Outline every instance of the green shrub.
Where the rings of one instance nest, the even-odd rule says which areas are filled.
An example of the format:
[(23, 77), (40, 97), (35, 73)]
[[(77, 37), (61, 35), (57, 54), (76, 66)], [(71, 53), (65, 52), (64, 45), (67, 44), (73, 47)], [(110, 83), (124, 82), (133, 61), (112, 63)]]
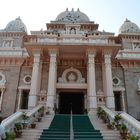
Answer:
[(9, 131), (11, 132), (6, 132), (6, 139), (4, 140), (15, 140), (15, 138), (16, 136), (14, 131)]

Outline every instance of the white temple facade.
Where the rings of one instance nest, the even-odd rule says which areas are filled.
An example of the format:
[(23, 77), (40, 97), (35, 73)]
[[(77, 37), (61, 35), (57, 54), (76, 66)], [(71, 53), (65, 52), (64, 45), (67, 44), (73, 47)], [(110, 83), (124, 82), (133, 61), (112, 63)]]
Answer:
[(18, 109), (30, 109), (40, 104), (44, 105), (46, 109), (51, 113), (57, 112), (63, 114), (68, 114), (72, 108), (73, 114), (82, 114), (86, 111), (90, 113), (95, 110), (100, 106), (105, 106), (113, 110), (120, 111), (125, 111), (140, 121), (140, 29), (136, 24), (127, 19), (124, 22), (120, 28), (117, 37), (114, 33), (97, 30), (99, 25), (92, 21), (90, 21), (89, 17), (78, 9), (77, 11), (65, 9), (67, 10), (58, 15), (55, 20), (46, 24), (47, 29), (39, 31), (31, 31), (31, 35), (27, 35), (27, 30), (25, 25), (20, 18), (18, 18), (8, 23), (5, 29), (0, 30), (0, 105), (1, 117), (4, 118), (10, 115)]

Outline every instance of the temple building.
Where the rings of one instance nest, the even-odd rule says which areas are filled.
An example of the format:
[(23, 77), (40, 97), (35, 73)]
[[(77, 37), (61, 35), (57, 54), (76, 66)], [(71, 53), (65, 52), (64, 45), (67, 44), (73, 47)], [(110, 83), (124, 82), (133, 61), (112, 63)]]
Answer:
[(58, 15), (55, 20), (46, 24), (47, 30), (33, 31), (28, 35), (26, 26), (23, 22), (20, 17), (14, 20), (9, 22), (5, 28), (0, 30), (0, 114), (2, 118), (4, 118), (12, 114), (19, 109), (22, 110), (31, 109), (39, 104), (44, 105), (46, 109), (49, 113), (53, 113), (57, 112), (61, 114), (69, 114), (71, 109), (74, 114), (83, 114), (85, 111), (91, 113), (100, 106), (105, 106), (116, 111), (125, 111), (140, 121), (140, 29), (136, 24), (127, 19), (124, 22), (118, 30), (118, 36), (111, 32), (101, 31), (98, 30), (99, 25), (89, 19), (89, 17), (78, 9), (75, 11), (74, 9), (70, 10), (67, 9)]

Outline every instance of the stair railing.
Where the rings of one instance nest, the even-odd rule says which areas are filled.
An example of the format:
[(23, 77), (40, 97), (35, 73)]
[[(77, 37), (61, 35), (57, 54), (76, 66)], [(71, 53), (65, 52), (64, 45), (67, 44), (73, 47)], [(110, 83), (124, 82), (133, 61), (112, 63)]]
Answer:
[(29, 125), (37, 119), (40, 114), (39, 110), (44, 106), (42, 105), (38, 105), (38, 106), (34, 108), (30, 111), (27, 113), (28, 119), (29, 117), (28, 121), (28, 125)]
[(133, 135), (138, 136), (140, 137), (140, 122), (135, 119), (135, 118), (128, 114), (124, 112), (119, 115), (122, 117), (122, 123), (124, 123), (126, 125), (129, 132), (130, 133)]
[(102, 111), (103, 109), (106, 113), (111, 123), (114, 119), (115, 115), (117, 115), (117, 113), (116, 112), (111, 110), (104, 106), (100, 107), (102, 108)]
[[(15, 123), (20, 122), (22, 123), (23, 121), (23, 113), (25, 112), (18, 111), (16, 112), (7, 118), (2, 121), (0, 125), (5, 129), (5, 132), (8, 132), (14, 129), (15, 125)], [(31, 110), (27, 113), (27, 115), (29, 119), (28, 118), (27, 123), (28, 125), (36, 119), (32, 116), (35, 116), (37, 118), (39, 114), (39, 109), (40, 109), (44, 106), (40, 105), (36, 107)]]
[(17, 111), (19, 112), (16, 112), (7, 118), (2, 121), (1, 124), (5, 129), (6, 133), (7, 132), (11, 130), (14, 129), (15, 123), (17, 122), (21, 122), (22, 120), (22, 114), (24, 113)]
[(74, 134), (73, 127), (73, 123), (72, 110), (72, 104), (71, 106), (71, 110), (70, 114), (71, 112), (70, 119), (70, 140), (74, 140)]
[[(123, 112), (118, 115), (120, 115), (122, 119), (121, 120), (121, 124), (125, 124), (127, 128), (129, 133), (133, 135), (138, 136), (140, 137), (140, 122), (138, 121), (133, 117), (125, 112)], [(115, 116), (115, 115), (119, 114), (116, 112), (111, 110), (104, 106), (100, 107), (105, 111), (110, 121), (111, 122), (112, 122)]]

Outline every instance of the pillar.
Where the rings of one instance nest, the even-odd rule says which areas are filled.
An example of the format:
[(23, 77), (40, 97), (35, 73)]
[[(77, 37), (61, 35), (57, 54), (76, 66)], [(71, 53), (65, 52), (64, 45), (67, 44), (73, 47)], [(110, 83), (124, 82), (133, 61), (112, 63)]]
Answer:
[(57, 55), (57, 51), (56, 50), (52, 50), (49, 52), (50, 56), (50, 61), (49, 70), (48, 85), (47, 100), (47, 101), (46, 105), (50, 113), (54, 113), (54, 106), (56, 99), (55, 100), (56, 94), (56, 83), (57, 77), (57, 73), (56, 69), (57, 71), (56, 59)]
[(0, 110), (1, 112), (2, 108), (3, 97), (5, 89), (6, 88), (1, 88), (0, 91), (1, 91), (0, 102)]
[(40, 66), (40, 55), (41, 57), (40, 51), (36, 51), (35, 53), (34, 51), (34, 61), (32, 73), (31, 85), (30, 90), (28, 104), (28, 108), (32, 108), (36, 106), (37, 104), (37, 95), (40, 89), (38, 88), (41, 88), (37, 85), (40, 85), (39, 80)]
[(121, 91), (122, 104), (122, 108), (124, 112), (126, 112), (126, 108), (125, 99), (125, 91)]
[(96, 88), (95, 73), (95, 53), (93, 52), (89, 52), (88, 55), (88, 73), (87, 77), (88, 77), (87, 81), (88, 89), (87, 88), (88, 92), (88, 105), (89, 111), (92, 111), (97, 108), (97, 101), (96, 92)]
[(18, 102), (17, 109), (20, 109), (21, 101), (22, 89), (19, 89), (18, 92)]
[(106, 54), (104, 55), (105, 69), (105, 74), (106, 82), (105, 80), (106, 84), (106, 89), (105, 87), (106, 91), (106, 103), (107, 107), (114, 110), (115, 108), (114, 96), (113, 91), (112, 76), (111, 61), (111, 55), (110, 54)]

